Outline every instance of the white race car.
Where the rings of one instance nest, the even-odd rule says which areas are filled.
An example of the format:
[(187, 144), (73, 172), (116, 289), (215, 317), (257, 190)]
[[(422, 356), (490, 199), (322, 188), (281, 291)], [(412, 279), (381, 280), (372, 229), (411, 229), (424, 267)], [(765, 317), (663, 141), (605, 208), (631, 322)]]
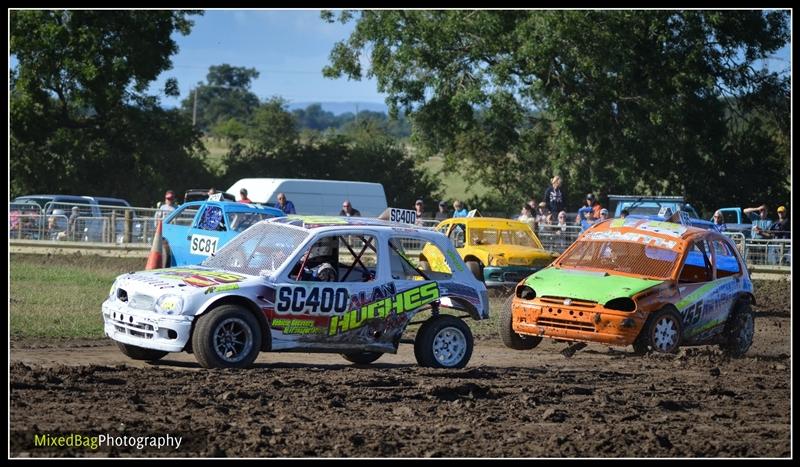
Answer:
[[(470, 361), (473, 345), (472, 333), (461, 318), (488, 319), (489, 307), (486, 286), (472, 275), (447, 237), (437, 232), (411, 226), (363, 218), (290, 216), (259, 222), (235, 238), (199, 266), (178, 267), (130, 273), (117, 277), (102, 308), (105, 332), (131, 359), (156, 360), (171, 352), (192, 351), (202, 367), (248, 367), (262, 351), (334, 352), (355, 363), (369, 364), (385, 353), (396, 353), (403, 332), (417, 313), (430, 309), (431, 315), (419, 328), (414, 341), (416, 360), (425, 367), (462, 368)], [(404, 251), (408, 249), (420, 250), (428, 244), (438, 249), (446, 261), (432, 270), (419, 268)], [(467, 312), (461, 317), (439, 312), (442, 307)]]

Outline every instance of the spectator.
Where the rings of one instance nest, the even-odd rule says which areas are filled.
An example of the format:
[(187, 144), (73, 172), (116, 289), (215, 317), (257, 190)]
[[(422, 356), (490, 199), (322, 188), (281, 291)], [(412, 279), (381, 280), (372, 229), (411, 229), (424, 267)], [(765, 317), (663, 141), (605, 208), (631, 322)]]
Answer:
[(625, 218), (629, 215), (629, 211), (627, 209), (623, 209), (622, 211), (621, 209), (620, 217), (624, 219)]
[(721, 233), (722, 232), (728, 230), (724, 221), (724, 217), (721, 211), (717, 210), (714, 214), (712, 218), (712, 221)]
[[(790, 239), (790, 224), (789, 220), (786, 216), (786, 209), (783, 205), (777, 208), (778, 220), (773, 223), (767, 231), (761, 232), (762, 236), (769, 239)], [(782, 255), (789, 252), (785, 249), (783, 245), (777, 244), (780, 242), (775, 242), (775, 244), (768, 245), (768, 260), (769, 264), (780, 264)]]
[(210, 188), (208, 192), (208, 196), (210, 197), (215, 194), (217, 194), (217, 192), (215, 188), (213, 187), (211, 188)]
[(548, 187), (544, 193), (544, 197), (543, 201), (546, 203), (549, 210), (554, 213), (562, 211), (564, 208), (564, 197), (560, 188), (562, 182), (560, 176), (556, 175), (551, 180), (551, 186)]
[(173, 190), (169, 190), (165, 192), (165, 198), (163, 204), (161, 204), (156, 215), (156, 219), (164, 219), (172, 212), (176, 209), (174, 202), (175, 196)]
[(50, 240), (65, 240), (67, 237), (66, 226), (67, 228), (67, 219), (65, 213), (62, 209), (54, 209), (48, 219), (46, 231), (46, 238)]
[(768, 218), (768, 211), (766, 205), (762, 205), (758, 207), (748, 208), (743, 209), (743, 213), (749, 216), (752, 221), (752, 233), (751, 237), (754, 239), (762, 239), (767, 238), (762, 235), (762, 232), (769, 230), (773, 222)]
[(536, 219), (531, 209), (530, 205), (526, 203), (522, 207), (520, 216), (516, 219), (519, 221), (528, 223), (530, 225), (531, 229), (536, 230)]
[(454, 210), (453, 217), (456, 218), (463, 217), (467, 217), (468, 213), (467, 209), (463, 205), (461, 201), (460, 200), (456, 200), (453, 204)]
[(285, 194), (281, 192), (277, 196), (277, 201), (278, 203), (276, 207), (280, 209), (285, 214), (296, 214), (295, 208), (292, 202), (286, 198)]
[(436, 221), (437, 220), (444, 220), (450, 218), (450, 214), (447, 208), (447, 202), (443, 200), (438, 203), (438, 211), (435, 216)]
[(567, 239), (567, 213), (563, 210), (558, 213), (557, 218), (557, 229), (554, 229), (554, 232), (557, 237), (556, 241), (556, 245), (560, 251), (564, 250), (568, 244)]
[(415, 209), (416, 219), (415, 224), (420, 226), (424, 225), (423, 220), (429, 218), (425, 212), (424, 207), (424, 203), (422, 199), (417, 199), (415, 203)]
[(77, 233), (78, 233), (78, 219), (80, 215), (80, 211), (78, 206), (73, 206), (68, 221), (68, 232), (70, 240), (75, 241), (79, 240)]
[(531, 197), (528, 201), (527, 203), (531, 210), (531, 213), (535, 213), (537, 208), (537, 203), (535, 199), (535, 197)]
[(349, 200), (345, 200), (342, 205), (342, 209), (339, 214), (340, 216), (353, 217), (361, 217), (361, 213), (356, 209), (353, 208)]
[(539, 205), (536, 211), (535, 219), (537, 224), (541, 225), (545, 224), (549, 224), (548, 217), (550, 213), (549, 209), (547, 208), (547, 204), (543, 200)]
[(585, 205), (579, 209), (578, 214), (575, 221), (575, 224), (582, 223), (585, 217), (584, 214), (587, 208), (591, 211), (591, 219), (592, 221), (596, 220), (600, 218), (600, 212), (602, 207), (596, 200), (592, 193), (587, 193), (585, 200)]
[(581, 228), (581, 232), (585, 231), (590, 227), (596, 222), (592, 215), (592, 211), (590, 207), (587, 206), (580, 209), (579, 212), (583, 217), (580, 222)]
[(607, 220), (609, 217), (609, 213), (608, 209), (604, 208), (603, 207), (600, 211), (600, 217), (598, 221), (598, 222)]
[(238, 202), (248, 204), (253, 204), (253, 203), (248, 197), (248, 192), (246, 188), (242, 188), (240, 190), (240, 194), (241, 198)]

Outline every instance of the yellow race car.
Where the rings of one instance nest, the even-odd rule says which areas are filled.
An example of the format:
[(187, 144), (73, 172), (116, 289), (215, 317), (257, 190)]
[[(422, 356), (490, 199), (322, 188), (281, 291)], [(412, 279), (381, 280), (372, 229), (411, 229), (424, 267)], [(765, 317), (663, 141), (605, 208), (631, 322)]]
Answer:
[[(528, 223), (507, 219), (483, 217), (463, 217), (444, 220), (434, 229), (450, 238), (455, 248), (476, 278), (485, 282), (487, 287), (514, 287), (521, 280), (547, 266), (557, 257), (558, 253), (546, 251)], [(438, 270), (445, 259), (433, 248), (426, 246), (420, 254), (420, 268)]]

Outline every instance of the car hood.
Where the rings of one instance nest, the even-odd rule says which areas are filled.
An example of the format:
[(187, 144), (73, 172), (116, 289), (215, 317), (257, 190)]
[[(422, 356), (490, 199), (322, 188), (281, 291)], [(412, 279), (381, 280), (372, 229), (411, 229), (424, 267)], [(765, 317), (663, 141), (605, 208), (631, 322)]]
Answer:
[(216, 291), (235, 289), (243, 284), (241, 283), (257, 277), (199, 266), (179, 267), (133, 272), (118, 277), (117, 286), (127, 288), (153, 296), (159, 296), (169, 292), (183, 295), (204, 294)]
[(474, 249), (484, 252), (493, 256), (503, 256), (507, 258), (516, 258), (528, 260), (547, 259), (549, 261), (553, 259), (553, 255), (549, 252), (542, 249), (518, 245), (505, 245), (496, 244), (492, 245), (485, 245), (473, 246)]
[(525, 284), (533, 289), (538, 297), (547, 296), (569, 298), (595, 302), (603, 304), (614, 298), (631, 297), (645, 290), (664, 282), (663, 280), (643, 279), (592, 271), (584, 271), (549, 267), (532, 275), (525, 280)]

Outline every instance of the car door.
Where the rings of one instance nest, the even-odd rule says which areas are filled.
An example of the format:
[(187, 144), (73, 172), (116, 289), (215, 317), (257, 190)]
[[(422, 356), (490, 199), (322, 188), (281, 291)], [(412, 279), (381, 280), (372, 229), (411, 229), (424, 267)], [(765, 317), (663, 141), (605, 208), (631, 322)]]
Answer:
[(200, 206), (196, 204), (187, 204), (177, 208), (175, 212), (168, 216), (164, 221), (162, 227), (162, 235), (168, 246), (168, 253), (167, 266), (178, 266), (192, 264), (197, 264), (203, 260), (206, 256), (193, 255), (190, 251), (192, 237), (191, 232), (196, 220), (199, 216)]
[(206, 203), (200, 210), (187, 234), (187, 240), (189, 241), (188, 256), (189, 260), (194, 262), (188, 264), (198, 264), (208, 257), (214, 254), (225, 244), (238, 233), (228, 228), (229, 222), (222, 205), (214, 203)]

